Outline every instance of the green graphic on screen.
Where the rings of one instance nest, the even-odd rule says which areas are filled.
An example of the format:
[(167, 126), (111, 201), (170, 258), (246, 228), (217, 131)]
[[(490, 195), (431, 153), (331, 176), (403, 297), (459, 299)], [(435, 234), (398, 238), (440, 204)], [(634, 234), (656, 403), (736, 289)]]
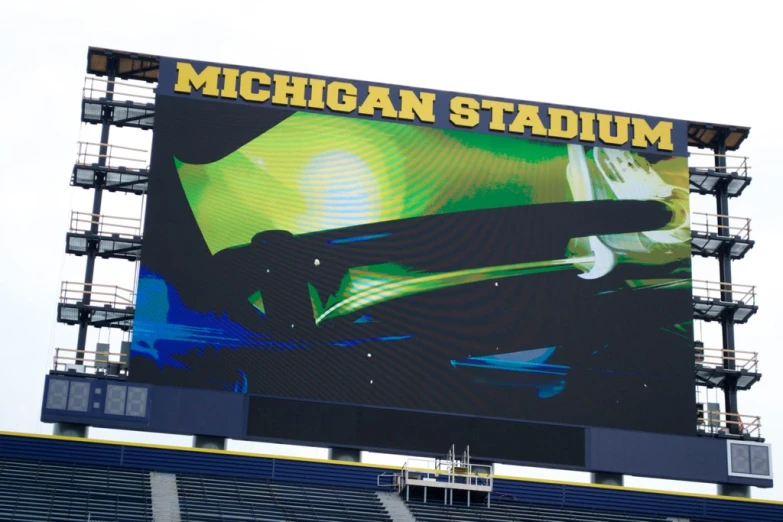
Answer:
[[(303, 113), (297, 113), (222, 159), (209, 164), (191, 165), (177, 161), (177, 170), (194, 215), (211, 253), (250, 243), (252, 236), (263, 230), (286, 230), (296, 235), (381, 222), (466, 211), (559, 202), (605, 200), (661, 200), (672, 212), (671, 221), (662, 229), (636, 233), (574, 238), (561, 259), (464, 270), (447, 274), (434, 274), (388, 263), (375, 267), (357, 267), (347, 274), (339, 291), (325, 303), (313, 298), (316, 321), (351, 312), (384, 300), (437, 288), (534, 272), (579, 268), (590, 278), (606, 274), (618, 263), (666, 264), (674, 258), (689, 258), (688, 190), (684, 183), (685, 158), (668, 158), (653, 165), (632, 152), (597, 148), (586, 151), (580, 145), (556, 145), (505, 137)], [(673, 277), (670, 283), (685, 284), (687, 280)]]

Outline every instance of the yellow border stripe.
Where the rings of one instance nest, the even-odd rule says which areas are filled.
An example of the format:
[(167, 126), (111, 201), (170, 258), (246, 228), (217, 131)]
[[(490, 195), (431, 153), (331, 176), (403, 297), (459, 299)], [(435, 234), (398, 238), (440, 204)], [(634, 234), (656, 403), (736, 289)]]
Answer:
[[(168, 450), (188, 452), (210, 453), (214, 454), (293, 461), (371, 468), (389, 470), (390, 466), (386, 465), (337, 461), (304, 457), (284, 456), (234, 451), (184, 447), (153, 444), (117, 441), (50, 435), (29, 434), (25, 433), (0, 431), (0, 436), (5, 436), (67, 441)], [(495, 475), (496, 479), (525, 482), (541, 483), (589, 488), (617, 490), (662, 495), (733, 501), (777, 505), (783, 506), (783, 501), (779, 501), (694, 493), (674, 492), (669, 491), (619, 486), (581, 483), (577, 482)]]

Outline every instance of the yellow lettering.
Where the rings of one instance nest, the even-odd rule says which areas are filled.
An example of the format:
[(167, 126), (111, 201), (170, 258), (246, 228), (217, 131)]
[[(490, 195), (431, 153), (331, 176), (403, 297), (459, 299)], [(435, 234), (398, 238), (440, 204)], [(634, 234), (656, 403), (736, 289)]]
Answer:
[(570, 140), (576, 137), (579, 131), (578, 118), (576, 113), (570, 110), (550, 107), (548, 111), (550, 120), (548, 133), (550, 137)]
[(283, 105), (288, 106), (290, 97), (290, 106), (301, 107), (307, 107), (307, 102), (305, 96), (305, 90), (307, 83), (307, 78), (294, 76), (290, 77), (286, 75), (275, 74), (273, 78), (274, 80), (274, 92), (271, 102), (276, 105)]
[(334, 81), (329, 83), (327, 90), (327, 101), (326, 103), (330, 110), (337, 112), (349, 113), (356, 109), (357, 102), (356, 100), (357, 90), (354, 85), (346, 82)]
[(427, 123), (435, 123), (434, 109), (435, 93), (423, 92), (417, 96), (413, 91), (401, 89), (399, 93), (401, 105), (398, 116), (400, 120), (414, 121), (414, 115), (422, 122)]
[[(630, 118), (625, 116), (614, 116), (610, 114), (602, 114), (597, 114), (599, 139), (604, 143), (610, 145), (622, 145), (628, 142), (628, 131)], [(616, 133), (613, 135), (611, 126), (613, 119), (616, 124)]]
[(311, 88), (310, 98), (308, 102), (308, 107), (312, 109), (324, 109), (324, 92), (326, 84), (325, 80), (311, 78), (309, 81)]
[(222, 98), (236, 99), (238, 94), (236, 88), (237, 81), (239, 74), (239, 69), (223, 68), (222, 70), (223, 80), (223, 87), (220, 93)]
[(489, 125), (490, 130), (505, 132), (506, 126), (504, 119), (504, 113), (509, 112), (510, 113), (514, 111), (514, 107), (513, 103), (490, 100), (482, 100), (481, 105), (481, 109), (487, 109), (491, 111), (491, 117)]
[(450, 102), (450, 122), (456, 126), (473, 128), (479, 123), (479, 102), (472, 98), (461, 96), (454, 96)]
[[(264, 102), (270, 98), (270, 94), (268, 90), (261, 89), (260, 86), (267, 86), (271, 85), (271, 79), (267, 73), (256, 71), (246, 71), (240, 75), (240, 95), (245, 101)], [(255, 90), (256, 84), (258, 84), (259, 88)]]
[(581, 130), (579, 136), (579, 140), (587, 142), (594, 142), (596, 139), (594, 128), (595, 117), (595, 113), (589, 112), (580, 112), (579, 115), (581, 126)]
[(397, 112), (390, 98), (390, 92), (389, 88), (371, 85), (368, 88), (367, 96), (359, 108), (358, 112), (363, 115), (374, 116), (376, 109), (381, 109), (381, 115), (385, 118), (397, 118)]
[(203, 95), (216, 97), (219, 96), (218, 83), (218, 77), (220, 73), (220, 68), (215, 66), (208, 66), (198, 74), (190, 63), (182, 62), (178, 62), (176, 66), (177, 68), (177, 81), (174, 87), (175, 92), (190, 94), (192, 89), (201, 90)]
[(539, 116), (539, 110), (538, 106), (527, 105), (523, 104), (518, 104), (517, 109), (517, 114), (514, 120), (509, 127), (509, 131), (522, 134), (525, 132), (526, 128), (530, 127), (532, 135), (539, 136), (547, 136), (547, 130), (543, 124)]
[(667, 151), (673, 151), (674, 147), (672, 141), (673, 123), (668, 121), (661, 121), (652, 129), (644, 118), (632, 118), (633, 134), (632, 145), (635, 147), (644, 148), (657, 142), (657, 146), (658, 150)]

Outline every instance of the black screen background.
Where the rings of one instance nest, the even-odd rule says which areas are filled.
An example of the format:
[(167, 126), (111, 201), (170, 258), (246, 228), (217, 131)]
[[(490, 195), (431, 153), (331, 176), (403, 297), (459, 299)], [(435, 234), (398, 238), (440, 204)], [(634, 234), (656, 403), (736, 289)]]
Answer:
[[(552, 425), (553, 432), (531, 431), (529, 424), (502, 421), (508, 419), (693, 435), (694, 407), (691, 341), (662, 331), (660, 325), (682, 322), (691, 315), (690, 290), (617, 294), (603, 297), (598, 310), (594, 294), (606, 285), (577, 280), (571, 271), (537, 277), (471, 285), (469, 301), (461, 288), (420, 295), (412, 306), (432, 311), (454, 326), (447, 334), (418, 335), (429, 349), (421, 350), (421, 344), (391, 343), (330, 351), (259, 352), (251, 349), (201, 350), (180, 357), (188, 369), (162, 368), (147, 358), (132, 357), (131, 380), (144, 383), (220, 390), (220, 382), (234, 378), (237, 366), (264, 373), (265, 379), (252, 379), (249, 394), (267, 398), (250, 398), (248, 436), (339, 445), (442, 453), (451, 432), (486, 444), (484, 454), (499, 460), (533, 461), (529, 448), (547, 440), (567, 442), (574, 449), (564, 464), (577, 465), (584, 456), (584, 432)], [(208, 250), (189, 207), (170, 157), (175, 156), (186, 163), (210, 163), (242, 146), (292, 113), (286, 111), (159, 96), (156, 105), (156, 122), (143, 254), (143, 265), (164, 276), (180, 292), (184, 302), (194, 310), (210, 311), (226, 300), (225, 264), (218, 270)], [(499, 346), (518, 345), (531, 348), (555, 345), (610, 346), (601, 362), (622, 373), (581, 372), (569, 376), (565, 392), (544, 401), (528, 389), (483, 386), (442, 362), (470, 354), (477, 335)], [(554, 211), (519, 229), (508, 228), (507, 233), (538, 234), (544, 225), (569, 230), (575, 226), (572, 214)], [(649, 267), (619, 265), (611, 276), (618, 281), (650, 276)], [(589, 352), (558, 354), (550, 363), (590, 367)], [(411, 430), (409, 443), (382, 433), (399, 433), (399, 423), (432, 424), (428, 430)], [(322, 422), (292, 421), (312, 417), (314, 408), (334, 413), (333, 421), (321, 414)], [(352, 422), (352, 436), (342, 436), (335, 426)], [(525, 451), (509, 446), (509, 433), (516, 433)], [(427, 416), (426, 411), (463, 414), (467, 416)], [(457, 244), (453, 247), (465, 251), (470, 246)], [(277, 401), (274, 397), (306, 399)], [(248, 270), (238, 265), (228, 272)], [(472, 416), (498, 418), (492, 422)], [(557, 457), (538, 455), (547, 462)], [(234, 311), (240, 321), (245, 311)], [(640, 373), (658, 378), (645, 380)], [(345, 321), (334, 328), (348, 328)]]

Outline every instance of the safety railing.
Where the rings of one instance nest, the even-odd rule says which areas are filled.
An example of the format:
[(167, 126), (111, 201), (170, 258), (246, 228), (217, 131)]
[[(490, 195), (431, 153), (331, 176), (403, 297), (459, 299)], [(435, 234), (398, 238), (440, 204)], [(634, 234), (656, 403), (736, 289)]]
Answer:
[[(750, 167), (748, 164), (748, 157), (733, 155), (718, 155), (709, 153), (695, 152), (691, 152), (689, 160), (689, 168), (693, 170), (702, 171), (706, 171), (710, 170), (720, 174), (733, 174), (742, 177), (748, 177), (748, 171)], [(718, 158), (725, 160), (726, 167), (716, 167), (715, 163)]]
[(134, 302), (134, 294), (133, 290), (126, 289), (119, 286), (80, 282), (75, 282), (65, 281), (61, 283), (60, 302), (66, 304), (72, 304), (85, 303), (86, 296), (89, 296), (89, 304), (108, 305), (114, 308), (121, 308), (132, 307)]
[[(714, 234), (720, 236), (737, 238), (746, 241), (750, 239), (751, 225), (751, 220), (747, 218), (732, 216), (694, 212), (692, 216), (691, 230), (695, 232), (710, 235)], [(720, 219), (725, 219), (725, 225), (719, 225)]]
[(99, 163), (102, 158), (105, 162), (105, 166), (110, 167), (116, 167), (129, 166), (133, 168), (145, 168), (149, 159), (148, 150), (108, 144), (78, 141), (77, 165), (88, 166), (92, 164)]
[(731, 302), (739, 303), (750, 306), (755, 306), (755, 300), (756, 296), (755, 289), (755, 285), (746, 285), (723, 282), (697, 280), (693, 280), (692, 285), (694, 297), (711, 300), (717, 299), (724, 300), (723, 294), (727, 293), (731, 293)]
[(84, 81), (83, 92), (83, 98), (91, 100), (98, 100), (105, 99), (111, 91), (114, 101), (130, 101), (145, 104), (154, 102), (155, 98), (154, 87), (145, 85), (96, 77), (86, 76)]
[(76, 211), (72, 211), (71, 215), (70, 232), (80, 233), (91, 232), (95, 231), (98, 235), (108, 235), (128, 237), (141, 237), (141, 220), (136, 218), (131, 218), (88, 213)]
[(77, 366), (81, 372), (88, 373), (96, 373), (100, 370), (116, 369), (116, 373), (122, 375), (127, 373), (128, 367), (127, 355), (119, 353), (114, 353), (102, 351), (85, 350), (81, 350), (62, 348), (55, 348), (55, 352), (53, 356), (53, 369), (56, 371), (67, 371)]
[(696, 364), (709, 367), (723, 367), (725, 361), (733, 361), (736, 370), (744, 370), (750, 372), (757, 372), (759, 360), (757, 352), (730, 350), (726, 350), (715, 348), (705, 348), (697, 347), (695, 355)]
[(713, 410), (703, 410), (699, 409), (697, 412), (697, 427), (706, 433), (713, 434), (721, 434), (735, 432), (739, 434), (754, 437), (761, 437), (761, 421), (759, 416), (735, 414)]
[(402, 484), (400, 478), (400, 474), (393, 472), (384, 472), (376, 476), (376, 486), (380, 488), (393, 488), (397, 492), (401, 492)]

